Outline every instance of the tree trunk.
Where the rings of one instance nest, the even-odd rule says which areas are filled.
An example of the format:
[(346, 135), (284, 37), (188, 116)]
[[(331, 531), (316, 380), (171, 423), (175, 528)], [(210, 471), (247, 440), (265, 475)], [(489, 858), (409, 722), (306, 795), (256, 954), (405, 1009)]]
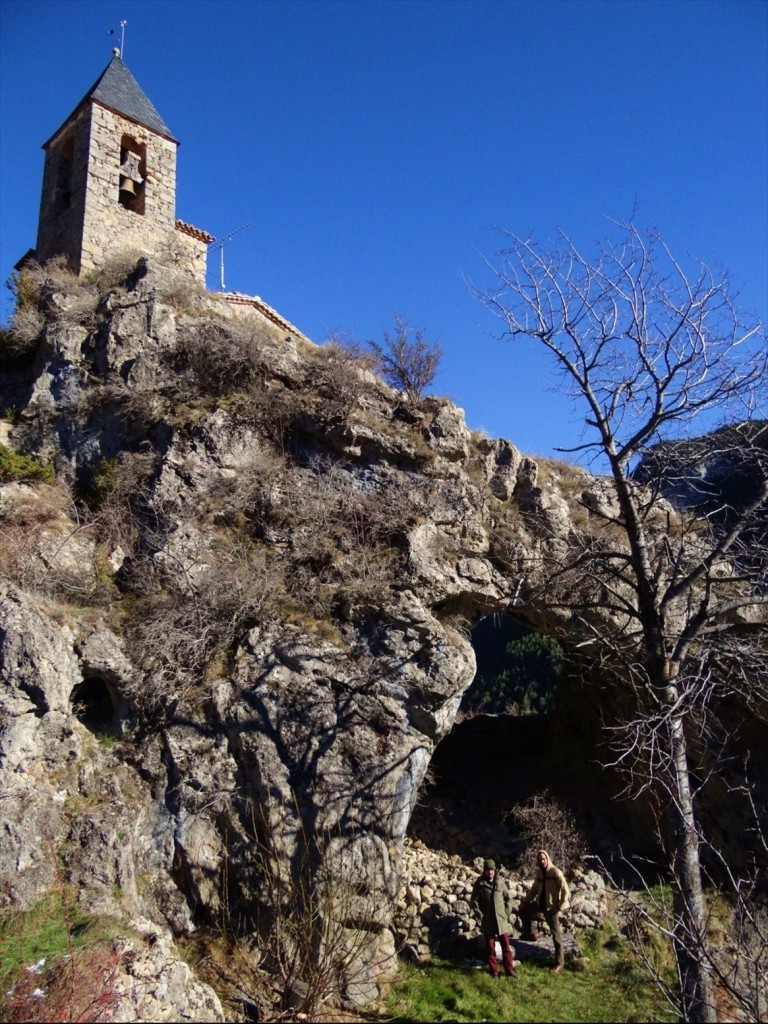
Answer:
[(670, 742), (674, 775), (674, 798), (670, 801), (668, 814), (675, 841), (675, 860), (674, 871), (677, 883), (674, 895), (674, 946), (679, 975), (684, 1020), (692, 1022), (717, 1022), (717, 1015), (714, 1002), (714, 992), (709, 964), (706, 908), (703, 895), (698, 837), (694, 815), (687, 755), (687, 747), (682, 717), (674, 716), (670, 723)]

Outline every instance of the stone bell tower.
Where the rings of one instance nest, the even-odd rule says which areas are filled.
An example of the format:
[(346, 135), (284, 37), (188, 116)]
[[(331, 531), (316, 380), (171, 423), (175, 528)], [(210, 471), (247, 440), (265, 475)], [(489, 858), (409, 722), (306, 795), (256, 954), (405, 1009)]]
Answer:
[(62, 253), (77, 273), (96, 268), (121, 250), (164, 255), (199, 281), (205, 283), (207, 247), (214, 237), (175, 218), (177, 140), (115, 50), (112, 60), (69, 117), (44, 145), (45, 161), (36, 250), (32, 255), (41, 263)]

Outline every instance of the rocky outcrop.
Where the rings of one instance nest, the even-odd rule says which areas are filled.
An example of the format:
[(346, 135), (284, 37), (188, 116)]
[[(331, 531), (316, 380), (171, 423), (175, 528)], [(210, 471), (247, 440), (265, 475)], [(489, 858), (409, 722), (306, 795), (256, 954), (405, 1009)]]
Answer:
[(768, 423), (764, 420), (752, 420), (744, 423), (726, 426), (696, 438), (661, 443), (652, 448), (640, 462), (634, 473), (635, 478), (645, 483), (655, 483), (676, 507), (689, 508), (704, 507), (716, 510), (715, 520), (728, 521), (728, 510), (741, 509), (759, 497), (764, 481), (761, 463), (768, 445)]
[(111, 950), (115, 967), (110, 982), (111, 1011), (107, 1019), (117, 1022), (152, 1021), (157, 1022), (186, 1020), (204, 1022), (218, 1022), (226, 1019), (221, 1002), (211, 987), (197, 979), (189, 965), (181, 959), (167, 936), (149, 921), (135, 918), (131, 923), (131, 935), (119, 937), (111, 942)]
[[(143, 259), (124, 281), (103, 286), (83, 317), (82, 282), (43, 284), (39, 296), (46, 324), (24, 367), (14, 370), (2, 407), (14, 406), (15, 423), (5, 443), (57, 468), (55, 485), (6, 482), (0, 488), (4, 536), (0, 630), (3, 716), (0, 734), (5, 819), (0, 869), (9, 900), (29, 907), (54, 879), (58, 849), (84, 906), (103, 914), (149, 919), (162, 935), (185, 936), (214, 922), (249, 937), (274, 967), (275, 915), (295, 913), (308, 899), (320, 919), (334, 918), (344, 950), (337, 987), (341, 998), (356, 1006), (378, 995), (379, 980), (391, 974), (396, 947), (392, 916), (404, 879), (404, 842), (414, 804), (435, 747), (450, 729), (476, 665), (466, 629), (485, 612), (511, 610), (544, 629), (558, 616), (548, 564), (562, 564), (573, 530), (600, 532), (609, 496), (600, 481), (579, 470), (534, 462), (509, 443), (472, 435), (460, 410), (441, 398), (409, 403), (334, 346), (320, 348), (176, 281), (169, 272)], [(592, 599), (589, 615), (573, 622), (574, 643), (600, 625), (601, 605)]]

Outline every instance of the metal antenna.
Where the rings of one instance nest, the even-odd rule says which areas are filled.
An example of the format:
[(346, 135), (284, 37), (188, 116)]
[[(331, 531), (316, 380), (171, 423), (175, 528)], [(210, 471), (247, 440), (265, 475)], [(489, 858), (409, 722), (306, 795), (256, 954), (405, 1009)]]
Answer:
[(127, 20), (120, 20), (121, 36), (120, 56), (124, 61), (124, 47), (125, 27), (127, 23)]
[(224, 246), (237, 235), (252, 225), (250, 221), (240, 226), (225, 236), (211, 244), (208, 251), (214, 251), (218, 249), (220, 253), (220, 273), (221, 291), (225, 292), (224, 269)]

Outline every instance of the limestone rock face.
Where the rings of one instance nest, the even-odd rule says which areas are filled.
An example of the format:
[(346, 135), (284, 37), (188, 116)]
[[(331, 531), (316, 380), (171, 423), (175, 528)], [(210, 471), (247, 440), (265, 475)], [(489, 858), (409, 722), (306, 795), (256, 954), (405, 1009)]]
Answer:
[(150, 921), (139, 919), (131, 923), (145, 941), (120, 937), (113, 945), (119, 966), (114, 979), (114, 999), (116, 1011), (110, 1018), (117, 1022), (150, 1021), (157, 1022), (187, 1020), (199, 1022), (219, 1022), (227, 1019), (220, 1001), (211, 987), (197, 979), (189, 965), (180, 959), (167, 937), (157, 930)]
[[(189, 295), (156, 265), (144, 260), (78, 324), (65, 299), (49, 296), (45, 325), (22, 400), (14, 377), (17, 419), (5, 443), (57, 466), (55, 486), (5, 483), (0, 488), (6, 531), (0, 598), (0, 789), (4, 793), (0, 882), (17, 906), (28, 907), (54, 882), (57, 849), (84, 905), (93, 912), (149, 920), (161, 939), (143, 971), (157, 981), (141, 1006), (126, 1001), (125, 1019), (162, 1019), (162, 993), (190, 990), (189, 1006), (167, 995), (178, 1019), (220, 1019), (214, 996), (188, 979), (169, 942), (214, 921), (249, 937), (274, 965), (274, 919), (309, 903), (318, 923), (331, 921), (342, 962), (335, 995), (355, 1006), (374, 998), (394, 965), (393, 911), (399, 898), (407, 825), (435, 747), (450, 729), (476, 667), (467, 629), (484, 613), (522, 607), (530, 624), (547, 627), (547, 565), (563, 559), (576, 515), (587, 517), (610, 501), (600, 482), (577, 470), (566, 486), (509, 443), (472, 435), (460, 410), (441, 398), (408, 404), (353, 360), (332, 349), (314, 346), (208, 296)], [(409, 913), (430, 899), (427, 886), (412, 884), (404, 891)]]

